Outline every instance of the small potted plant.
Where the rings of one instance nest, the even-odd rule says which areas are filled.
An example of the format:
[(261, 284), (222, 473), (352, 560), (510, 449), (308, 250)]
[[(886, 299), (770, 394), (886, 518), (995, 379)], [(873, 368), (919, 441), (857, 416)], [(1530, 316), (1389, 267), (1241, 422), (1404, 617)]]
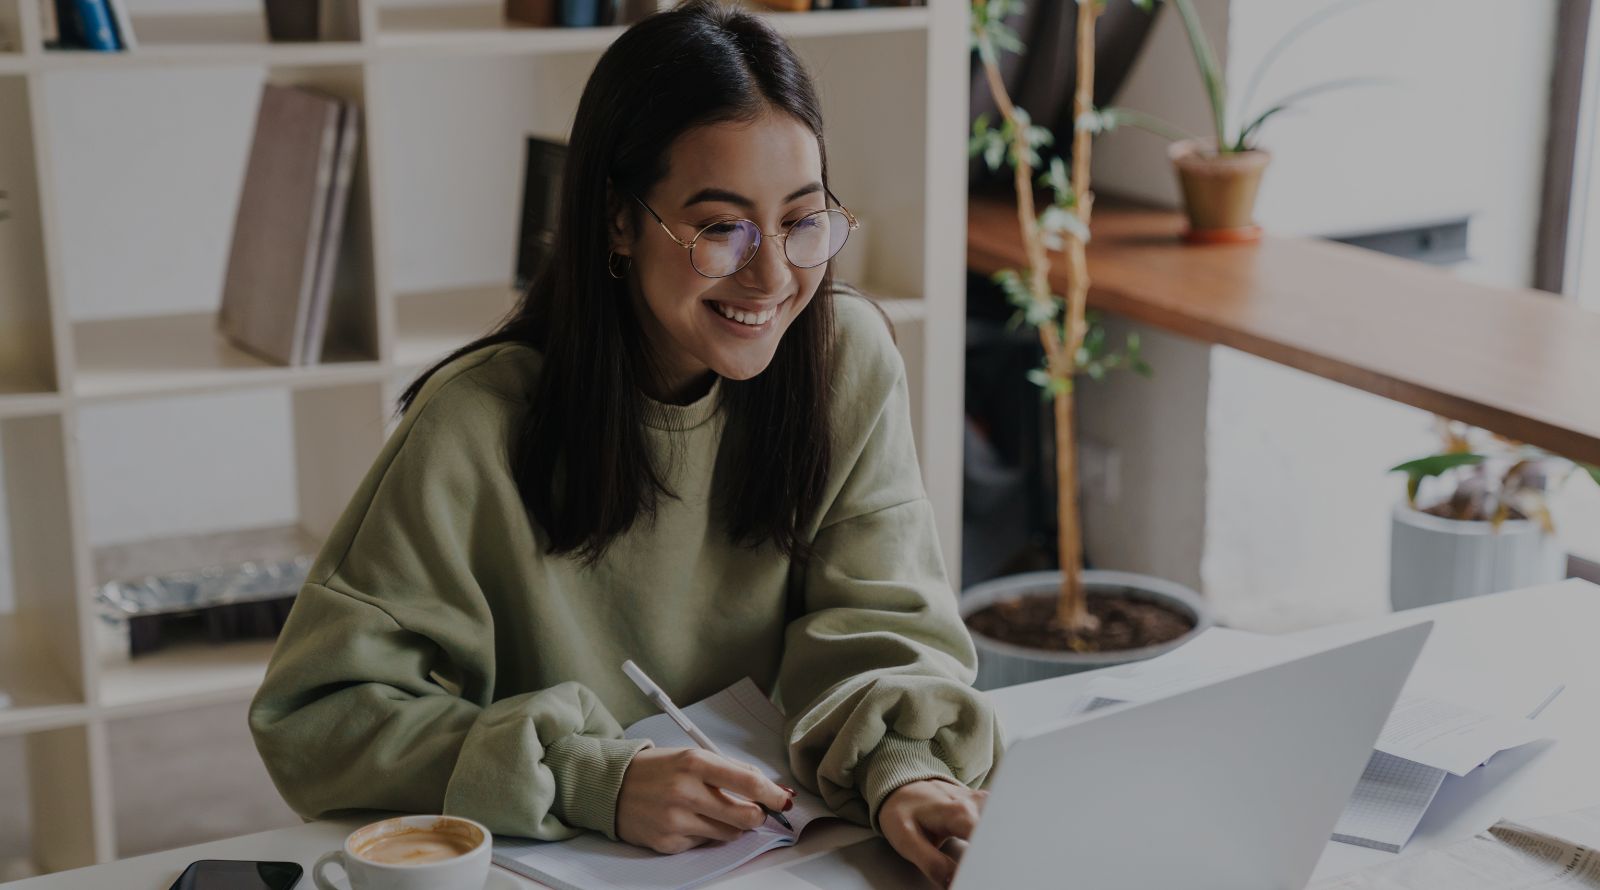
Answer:
[[(1049, 196), (1043, 211), (1036, 210), (1035, 171), (1043, 165), (1038, 151), (1054, 141), (1049, 129), (1033, 125), (1026, 111), (1012, 103), (998, 71), (998, 52), (1021, 47), (1003, 18), (1021, 5), (1013, 0), (973, 0), (972, 39), (1003, 120), (996, 129), (982, 116), (975, 122), (970, 151), (983, 156), (992, 170), (1007, 161), (1014, 172), (1020, 234), (1029, 261), (1027, 270), (1003, 270), (993, 277), (1017, 311), (1014, 321), (1036, 327), (1045, 355), (1044, 365), (1028, 375), (1053, 407), (1059, 571), (1031, 572), (982, 582), (963, 593), (961, 609), (979, 651), (979, 688), (988, 688), (1146, 658), (1171, 649), (1204, 630), (1213, 621), (1207, 604), (1193, 591), (1167, 580), (1130, 573), (1083, 569), (1078, 509), (1073, 413), (1074, 379), (1081, 373), (1097, 381), (1113, 369), (1128, 368), (1148, 375), (1136, 335), (1115, 349), (1085, 311), (1089, 283), (1084, 254), (1093, 200), (1089, 185), (1091, 134), (1087, 127), (1074, 127), (1070, 175), (1063, 160), (1054, 157), (1036, 182)], [(1094, 26), (1102, 4), (1084, 1), (1077, 6), (1078, 69), (1074, 112), (1078, 118), (1092, 106)], [(1050, 253), (1065, 254), (1068, 287), (1064, 296), (1049, 289)]]
[(1081, 114), (1077, 126), (1098, 134), (1128, 124), (1170, 139), (1169, 153), (1179, 181), (1190, 226), (1184, 238), (1193, 243), (1232, 243), (1258, 241), (1262, 230), (1254, 221), (1253, 211), (1260, 181), (1271, 155), (1256, 143), (1262, 127), (1270, 119), (1317, 93), (1376, 81), (1363, 77), (1326, 82), (1299, 89), (1252, 113), (1254, 95), (1268, 66), (1296, 39), (1327, 18), (1355, 5), (1363, 0), (1343, 0), (1320, 10), (1289, 31), (1265, 54), (1249, 80), (1240, 106), (1242, 124), (1228, 121), (1228, 90), (1223, 72), (1190, 0), (1168, 0), (1180, 15), (1207, 97), (1214, 134), (1209, 139), (1197, 138), (1155, 116), (1127, 108), (1088, 109)]
[(1571, 462), (1540, 449), (1443, 418), (1436, 419), (1443, 446), (1439, 453), (1403, 463), (1389, 470), (1407, 475), (1406, 497), (1393, 509), (1390, 564), (1391, 605), (1397, 610), (1561, 580), (1566, 576), (1567, 555), (1556, 536), (1547, 497), (1581, 470), (1600, 485), (1600, 467)]

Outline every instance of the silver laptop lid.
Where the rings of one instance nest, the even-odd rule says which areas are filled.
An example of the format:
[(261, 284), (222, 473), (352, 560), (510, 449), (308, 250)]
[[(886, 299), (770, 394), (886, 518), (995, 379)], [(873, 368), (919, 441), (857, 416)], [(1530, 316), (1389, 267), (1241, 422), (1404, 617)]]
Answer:
[(1012, 743), (1000, 764), (983, 817), (958, 868), (954, 890), (1094, 888), (1104, 890), (1180, 887), (1192, 890), (1285, 890), (1304, 887), (1371, 753), (1373, 745), (1431, 629), (1433, 622), (1424, 622), (1299, 656), (1164, 698), (1087, 713)]

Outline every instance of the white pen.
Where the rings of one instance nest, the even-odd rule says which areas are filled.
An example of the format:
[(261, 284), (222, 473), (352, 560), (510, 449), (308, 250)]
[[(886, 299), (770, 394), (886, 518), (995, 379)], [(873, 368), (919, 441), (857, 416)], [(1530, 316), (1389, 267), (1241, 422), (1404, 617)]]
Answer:
[[(720, 756), (726, 757), (714, 742), (707, 736), (677, 707), (663, 690), (630, 659), (622, 663), (622, 670), (641, 691), (648, 698), (700, 747)], [(793, 830), (792, 824), (780, 813), (757, 801), (753, 801), (767, 814), (789, 830)]]

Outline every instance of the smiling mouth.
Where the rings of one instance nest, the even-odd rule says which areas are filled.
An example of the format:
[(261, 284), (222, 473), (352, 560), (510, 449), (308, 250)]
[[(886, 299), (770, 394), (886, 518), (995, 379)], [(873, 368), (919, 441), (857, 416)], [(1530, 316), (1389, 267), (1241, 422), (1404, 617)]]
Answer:
[(748, 327), (759, 327), (769, 322), (776, 316), (778, 309), (788, 302), (788, 297), (779, 303), (759, 312), (752, 312), (725, 305), (716, 301), (705, 301), (706, 305), (725, 318)]

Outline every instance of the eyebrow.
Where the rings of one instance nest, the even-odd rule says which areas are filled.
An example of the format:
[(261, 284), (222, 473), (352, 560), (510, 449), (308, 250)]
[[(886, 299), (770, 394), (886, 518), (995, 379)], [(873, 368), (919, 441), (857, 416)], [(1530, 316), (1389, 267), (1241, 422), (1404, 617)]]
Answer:
[[(704, 188), (690, 196), (683, 205), (685, 209), (697, 203), (718, 201), (736, 204), (747, 209), (754, 209), (754, 203), (751, 199), (731, 191), (715, 188)], [(816, 180), (785, 196), (781, 203), (788, 203), (806, 195), (824, 190), (822, 184)]]

